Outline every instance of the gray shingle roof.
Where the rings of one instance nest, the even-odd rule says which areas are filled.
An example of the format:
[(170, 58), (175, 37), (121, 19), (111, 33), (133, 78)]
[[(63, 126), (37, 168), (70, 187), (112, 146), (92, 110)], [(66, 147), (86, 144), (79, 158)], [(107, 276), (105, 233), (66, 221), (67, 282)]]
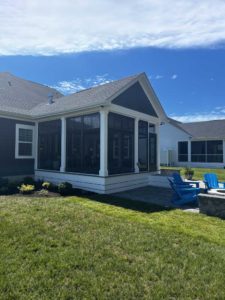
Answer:
[(194, 138), (205, 139), (203, 138), (210, 139), (221, 138), (225, 138), (225, 119), (221, 120), (215, 120), (209, 121), (195, 122), (185, 123), (177, 122), (174, 120), (172, 120), (176, 122), (176, 126), (183, 130), (187, 133)]
[[(107, 104), (109, 99), (127, 85), (137, 78), (140, 74), (128, 77), (105, 84), (91, 88), (66, 96), (64, 96), (57, 91), (46, 86), (21, 79), (8, 73), (0, 73), (0, 111), (8, 113), (13, 113), (22, 114), (31, 117), (39, 117), (63, 113), (100, 105)], [(54, 94), (54, 103), (49, 105), (48, 102), (48, 94), (50, 93)]]
[(52, 93), (54, 100), (62, 96), (62, 94), (52, 88), (36, 83), (26, 80), (17, 77), (7, 72), (2, 72), (4, 73), (0, 73), (0, 110), (2, 111), (18, 113), (26, 114), (39, 104), (48, 102), (48, 95)]
[(95, 106), (107, 104), (108, 99), (118, 92), (132, 81), (140, 75), (136, 75), (128, 77), (118, 80), (91, 88), (60, 98), (56, 99), (54, 103), (50, 105), (46, 103), (41, 104), (32, 110), (32, 116), (36, 117), (41, 116), (46, 116), (44, 115), (63, 113)]

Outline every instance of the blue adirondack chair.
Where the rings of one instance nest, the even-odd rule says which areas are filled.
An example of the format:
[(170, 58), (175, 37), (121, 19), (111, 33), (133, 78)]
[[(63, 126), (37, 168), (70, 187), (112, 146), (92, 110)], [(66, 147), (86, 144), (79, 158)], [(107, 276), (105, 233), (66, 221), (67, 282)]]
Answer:
[(200, 190), (199, 188), (193, 188), (187, 187), (187, 188), (176, 186), (172, 180), (168, 179), (171, 187), (173, 191), (174, 192), (173, 197), (171, 200), (172, 204), (176, 205), (177, 206), (181, 206), (185, 204), (192, 203), (197, 203), (198, 201), (198, 194)]
[(189, 190), (187, 189), (191, 190), (190, 189), (193, 191), (195, 190), (198, 195), (201, 191), (202, 190), (198, 187), (194, 187), (190, 185), (180, 184), (175, 183), (175, 181), (170, 179), (168, 176), (168, 180), (170, 184), (170, 186), (173, 185), (178, 189), (182, 189), (186, 190), (184, 189)]
[(217, 175), (213, 173), (207, 173), (205, 174), (204, 175), (204, 182), (206, 186), (207, 189), (225, 189), (225, 182), (219, 182), (218, 179)]
[(172, 176), (175, 184), (178, 185), (182, 185), (191, 186), (192, 188), (192, 184), (195, 184), (197, 189), (198, 187), (199, 189), (199, 182), (193, 181), (186, 182), (184, 181), (183, 180), (179, 173), (173, 173)]

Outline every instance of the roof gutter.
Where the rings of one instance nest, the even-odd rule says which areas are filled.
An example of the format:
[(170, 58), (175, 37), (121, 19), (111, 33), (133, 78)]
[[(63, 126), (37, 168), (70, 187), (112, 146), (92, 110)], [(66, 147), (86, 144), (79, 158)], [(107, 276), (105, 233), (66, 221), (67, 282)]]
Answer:
[(25, 119), (29, 121), (34, 121), (45, 118), (52, 117), (62, 116), (64, 115), (82, 111), (90, 109), (98, 108), (103, 107), (109, 106), (109, 103), (104, 103), (100, 104), (92, 106), (93, 105), (83, 107), (78, 109), (70, 110), (66, 110), (62, 112), (52, 113), (45, 114), (41, 115), (33, 116), (25, 114), (19, 113), (0, 111), (0, 116), (5, 116), (17, 118)]

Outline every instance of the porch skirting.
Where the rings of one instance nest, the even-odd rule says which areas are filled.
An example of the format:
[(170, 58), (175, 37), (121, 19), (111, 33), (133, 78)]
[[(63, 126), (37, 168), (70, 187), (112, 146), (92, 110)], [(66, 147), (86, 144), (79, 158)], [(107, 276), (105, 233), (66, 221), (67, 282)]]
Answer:
[(74, 188), (83, 189), (88, 191), (95, 192), (101, 194), (108, 194), (115, 193), (127, 190), (145, 186), (149, 184), (150, 173), (140, 173), (136, 174), (136, 173), (120, 175), (116, 175), (104, 177), (94, 175), (78, 174), (62, 172), (58, 172), (41, 170), (35, 170), (35, 180), (43, 180), (51, 182), (55, 184), (58, 184), (66, 181), (72, 184)]

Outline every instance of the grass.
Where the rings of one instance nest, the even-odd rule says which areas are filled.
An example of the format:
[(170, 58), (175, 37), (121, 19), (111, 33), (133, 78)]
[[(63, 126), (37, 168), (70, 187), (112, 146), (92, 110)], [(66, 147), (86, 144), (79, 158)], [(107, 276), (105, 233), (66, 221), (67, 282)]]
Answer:
[[(199, 168), (192, 168), (194, 171), (194, 176), (193, 178), (197, 180), (203, 180), (204, 174), (207, 173), (214, 173), (218, 175), (219, 180), (225, 182), (225, 169), (221, 169)], [(161, 169), (177, 169), (181, 170), (181, 175), (184, 176), (184, 169), (186, 168), (180, 167), (161, 167)]]
[(86, 198), (75, 197), (63, 198), (45, 198), (13, 197), (0, 197), (0, 299), (55, 299), (190, 299), (225, 299), (225, 221), (215, 218), (184, 212), (180, 210), (163, 210), (159, 207), (105, 196), (98, 196)]

